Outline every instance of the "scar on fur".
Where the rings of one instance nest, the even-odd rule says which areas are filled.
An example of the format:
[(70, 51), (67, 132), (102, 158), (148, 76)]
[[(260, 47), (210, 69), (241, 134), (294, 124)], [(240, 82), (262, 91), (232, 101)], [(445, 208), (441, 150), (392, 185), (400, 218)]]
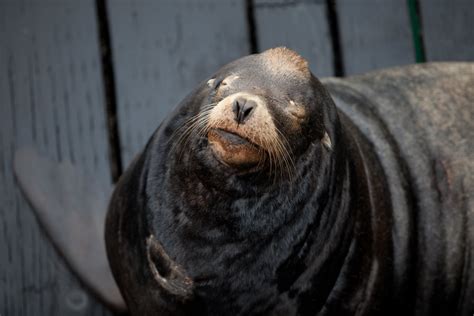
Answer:
[(327, 132), (325, 132), (323, 137), (321, 141), (324, 147), (329, 150), (332, 150), (332, 143), (330, 138)]

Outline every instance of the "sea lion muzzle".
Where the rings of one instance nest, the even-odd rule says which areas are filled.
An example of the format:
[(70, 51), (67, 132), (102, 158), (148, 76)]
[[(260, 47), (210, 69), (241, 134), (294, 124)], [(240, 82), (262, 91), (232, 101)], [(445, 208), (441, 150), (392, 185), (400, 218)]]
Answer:
[(265, 159), (265, 155), (267, 148), (271, 148), (268, 143), (277, 136), (272, 118), (268, 111), (266, 103), (262, 97), (252, 94), (244, 92), (240, 92), (231, 95), (220, 101), (210, 113), (208, 127), (209, 127), (208, 138), (209, 144), (213, 153), (218, 160), (226, 165), (240, 169), (246, 169), (254, 167), (258, 165)]

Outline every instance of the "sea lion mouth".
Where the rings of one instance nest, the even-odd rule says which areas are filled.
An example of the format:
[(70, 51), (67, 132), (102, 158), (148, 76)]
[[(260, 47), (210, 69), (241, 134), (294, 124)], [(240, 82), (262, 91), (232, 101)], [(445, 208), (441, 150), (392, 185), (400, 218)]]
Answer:
[(259, 146), (255, 144), (254, 143), (238, 133), (224, 129), (220, 128), (214, 128), (210, 130), (212, 132), (219, 135), (219, 137), (223, 138), (224, 139), (231, 144), (236, 145), (244, 145), (246, 146), (251, 145), (257, 147)]
[(244, 137), (236, 133), (219, 128), (211, 128), (208, 133), (208, 141), (213, 153), (220, 162), (226, 165), (242, 169), (247, 169), (258, 165), (262, 158), (263, 152), (261, 148)]

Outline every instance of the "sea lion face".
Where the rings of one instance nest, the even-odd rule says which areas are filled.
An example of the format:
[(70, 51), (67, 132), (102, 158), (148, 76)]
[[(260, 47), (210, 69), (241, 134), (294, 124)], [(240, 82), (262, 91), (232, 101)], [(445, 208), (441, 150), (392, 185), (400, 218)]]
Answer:
[(241, 173), (249, 172), (263, 169), (291, 171), (296, 156), (301, 152), (314, 140), (322, 138), (321, 105), (315, 92), (318, 81), (311, 75), (306, 61), (294, 52), (285, 48), (275, 48), (256, 55), (244, 57), (222, 68), (207, 82), (208, 96), (202, 104), (196, 121), (202, 123), (199, 132), (207, 137), (209, 149), (216, 160), (224, 166)]

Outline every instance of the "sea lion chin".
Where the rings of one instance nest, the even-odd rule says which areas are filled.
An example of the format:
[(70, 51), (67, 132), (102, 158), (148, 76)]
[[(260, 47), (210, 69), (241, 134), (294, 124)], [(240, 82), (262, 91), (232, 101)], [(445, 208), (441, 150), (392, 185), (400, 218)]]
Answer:
[(217, 160), (228, 166), (240, 169), (249, 169), (258, 165), (262, 161), (263, 157), (262, 150), (252, 143), (236, 134), (219, 129), (211, 129), (208, 134), (208, 140), (212, 151)]

